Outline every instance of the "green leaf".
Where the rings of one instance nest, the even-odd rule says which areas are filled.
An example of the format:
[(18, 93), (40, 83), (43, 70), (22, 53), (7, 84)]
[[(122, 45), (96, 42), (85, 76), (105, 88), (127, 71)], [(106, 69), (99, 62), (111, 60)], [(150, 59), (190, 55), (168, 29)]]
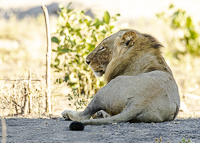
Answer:
[(60, 63), (60, 61), (57, 57), (55, 60), (56, 65), (59, 65)]
[(66, 75), (65, 77), (65, 81), (66, 83), (69, 79), (69, 75)]
[(109, 24), (110, 20), (110, 14), (106, 11), (104, 14), (103, 21), (107, 24)]
[(88, 46), (88, 50), (91, 52), (93, 49), (94, 51), (95, 45), (91, 44), (90, 44), (86, 45)]
[(116, 16), (122, 16), (120, 14), (116, 14)]
[(95, 21), (94, 26), (98, 29), (100, 25), (104, 24), (103, 23), (103, 22), (96, 18)]
[(58, 7), (61, 9), (63, 9), (65, 7), (61, 4), (60, 3)]
[(67, 9), (69, 9), (72, 3), (71, 1), (67, 6)]
[(106, 31), (104, 30), (100, 31), (104, 34), (106, 34)]
[(112, 30), (114, 27), (115, 26), (110, 26), (110, 30)]
[(59, 44), (59, 41), (57, 37), (53, 37), (52, 36), (51, 41), (56, 43)]
[(169, 9), (171, 9), (175, 6), (173, 4), (170, 4)]
[(62, 49), (62, 51), (61, 49), (62, 53), (67, 53), (72, 51), (69, 49)]

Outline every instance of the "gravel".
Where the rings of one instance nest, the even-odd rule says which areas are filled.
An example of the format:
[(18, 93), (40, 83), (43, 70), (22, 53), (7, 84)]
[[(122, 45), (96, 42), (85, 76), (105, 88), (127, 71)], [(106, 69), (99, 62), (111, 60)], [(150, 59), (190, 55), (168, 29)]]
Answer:
[[(71, 143), (86, 143), (90, 142), (99, 143), (119, 143), (117, 142), (124, 143), (122, 142), (131, 143), (152, 143), (156, 141), (156, 137), (158, 140), (162, 137), (162, 142), (178, 143), (182, 141), (183, 137), (187, 140), (191, 139), (192, 141), (196, 143), (200, 142), (200, 118), (184, 119), (177, 119), (173, 121), (169, 122), (157, 123), (124, 123), (96, 126), (86, 125), (84, 131), (70, 131), (69, 128), (71, 121), (66, 121), (62, 118), (52, 119), (38, 119), (16, 118), (6, 118), (6, 128), (7, 134), (6, 143), (14, 143), (35, 142), (33, 143), (43, 142), (47, 143), (49, 142), (62, 143), (60, 142)], [(0, 140), (2, 137), (2, 132), (0, 128)]]

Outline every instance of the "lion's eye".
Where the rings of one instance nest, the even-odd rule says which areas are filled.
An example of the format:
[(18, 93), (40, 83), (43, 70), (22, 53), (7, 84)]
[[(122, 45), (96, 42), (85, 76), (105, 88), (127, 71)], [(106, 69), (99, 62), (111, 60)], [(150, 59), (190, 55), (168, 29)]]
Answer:
[(106, 49), (103, 45), (99, 50), (102, 51)]

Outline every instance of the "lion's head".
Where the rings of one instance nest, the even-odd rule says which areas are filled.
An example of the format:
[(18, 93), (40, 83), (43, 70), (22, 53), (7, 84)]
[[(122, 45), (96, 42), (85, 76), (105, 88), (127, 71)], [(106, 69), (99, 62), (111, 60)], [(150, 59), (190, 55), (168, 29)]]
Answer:
[(159, 70), (171, 73), (171, 71), (165, 62), (165, 61), (161, 55), (160, 48), (162, 46), (155, 38), (151, 36), (146, 34), (142, 34), (135, 30), (128, 29), (124, 29), (119, 31), (116, 33), (106, 38), (88, 55), (86, 59), (86, 63), (90, 66), (96, 76), (101, 76), (105, 73), (105, 80), (108, 82), (114, 78), (120, 75), (135, 75), (156, 70)]
[(114, 43), (116, 38), (116, 34), (114, 34), (104, 39), (88, 56), (87, 55), (86, 62), (89, 66), (90, 64), (91, 69), (92, 69), (95, 76), (98, 77), (102, 76), (105, 72), (107, 66), (111, 60), (112, 59), (112, 55), (114, 47)]

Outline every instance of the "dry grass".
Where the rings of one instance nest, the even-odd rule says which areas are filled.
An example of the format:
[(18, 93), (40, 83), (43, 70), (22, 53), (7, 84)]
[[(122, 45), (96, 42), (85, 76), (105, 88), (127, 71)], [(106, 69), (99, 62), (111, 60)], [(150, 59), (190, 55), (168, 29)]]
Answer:
[(1, 103), (0, 104), (0, 108), (2, 109), (6, 109), (6, 107), (9, 111), (9, 115), (26, 115), (27, 113), (31, 113), (41, 115), (45, 110), (45, 105), (44, 100), (45, 102), (45, 96), (46, 88), (44, 80), (37, 81), (25, 80), (24, 81), (24, 77), (21, 77), (21, 80), (13, 81), (1, 81), (0, 98)]
[[(0, 81), (0, 112), (2, 113), (0, 116), (6, 116), (8, 115), (12, 117), (12, 116), (19, 117), (43, 117), (47, 115), (45, 111), (46, 105), (46, 94), (47, 90), (45, 81), (46, 81), (44, 77), (39, 77), (34, 79), (30, 79), (26, 77), (23, 76), (16, 80), (4, 80)], [(70, 93), (66, 83), (61, 83), (63, 84), (54, 84), (51, 88), (52, 92), (51, 93), (52, 109), (55, 110), (54, 107), (56, 104), (57, 100), (53, 98), (62, 98), (64, 94)]]

